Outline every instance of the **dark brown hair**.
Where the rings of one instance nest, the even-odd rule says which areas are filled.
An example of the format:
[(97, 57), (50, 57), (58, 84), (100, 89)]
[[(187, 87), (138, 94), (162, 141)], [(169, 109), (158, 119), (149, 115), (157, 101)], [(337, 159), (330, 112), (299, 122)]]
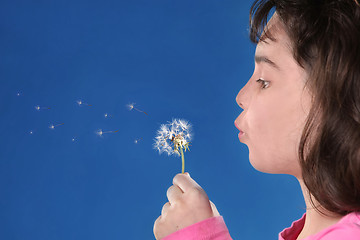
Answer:
[[(355, 211), (360, 211), (360, 8), (358, 0), (256, 0), (253, 4), (250, 11), (250, 39), (257, 44), (260, 40), (271, 11), (275, 10), (290, 39), (294, 58), (308, 73), (307, 86), (313, 96), (313, 103), (302, 134), (300, 144), (298, 148), (303, 180), (309, 191), (319, 204), (328, 211), (342, 215)], [(321, 212), (317, 206), (312, 205)]]

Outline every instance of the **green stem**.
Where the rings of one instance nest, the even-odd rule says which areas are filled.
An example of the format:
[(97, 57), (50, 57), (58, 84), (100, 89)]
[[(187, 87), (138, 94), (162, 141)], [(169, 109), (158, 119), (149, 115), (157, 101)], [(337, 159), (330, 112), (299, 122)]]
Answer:
[(184, 174), (185, 168), (185, 163), (183, 149), (184, 148), (180, 147), (182, 160), (182, 174)]

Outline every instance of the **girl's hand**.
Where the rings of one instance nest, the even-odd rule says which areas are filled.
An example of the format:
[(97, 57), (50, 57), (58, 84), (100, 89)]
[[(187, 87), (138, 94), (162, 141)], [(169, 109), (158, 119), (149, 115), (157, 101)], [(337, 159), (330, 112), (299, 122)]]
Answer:
[(153, 230), (156, 239), (161, 239), (164, 237), (181, 229), (201, 221), (216, 216), (220, 216), (214, 204), (210, 202), (207, 195), (203, 189), (192, 179), (188, 173), (184, 174), (178, 174), (174, 177), (172, 186), (167, 191), (167, 197), (169, 201), (162, 208), (161, 216), (155, 221)]

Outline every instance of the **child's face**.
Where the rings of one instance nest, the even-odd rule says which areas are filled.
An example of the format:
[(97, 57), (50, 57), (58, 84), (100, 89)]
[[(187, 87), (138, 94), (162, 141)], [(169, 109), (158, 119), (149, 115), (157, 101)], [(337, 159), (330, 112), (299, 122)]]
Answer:
[[(299, 66), (293, 56), (288, 36), (282, 28), (276, 13), (268, 23), (268, 29), (276, 40), (266, 39), (266, 42), (259, 42), (256, 49), (255, 58), (255, 68), (252, 76), (244, 87), (241, 89), (236, 98), (237, 103), (244, 110), (235, 121), (235, 125), (245, 133), (241, 137), (239, 133), (239, 140), (248, 146), (249, 150), (249, 159), (254, 168), (262, 172), (290, 174), (301, 178), (301, 172), (297, 153), (302, 131), (311, 105), (311, 98), (309, 93), (304, 87), (307, 75), (304, 69)], [(269, 82), (264, 84), (257, 82), (258, 78)]]

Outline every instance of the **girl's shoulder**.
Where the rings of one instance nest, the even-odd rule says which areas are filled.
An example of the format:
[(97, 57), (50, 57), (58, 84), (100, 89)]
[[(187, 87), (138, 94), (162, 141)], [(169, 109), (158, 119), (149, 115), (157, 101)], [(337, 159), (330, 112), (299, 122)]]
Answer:
[(360, 240), (360, 212), (352, 212), (343, 217), (339, 222), (333, 225), (317, 234), (312, 238), (311, 238), (305, 240), (333, 240), (337, 239), (348, 240)]
[(354, 224), (358, 226), (359, 228), (360, 226), (360, 212), (352, 212), (348, 214), (341, 219), (337, 224), (346, 224), (344, 225), (348, 224), (352, 225)]
[[(360, 239), (360, 212), (352, 212), (343, 217), (339, 222), (330, 227), (329, 226), (328, 234), (332, 233), (330, 232), (335, 232), (331, 234), (338, 234), (339, 237), (341, 232), (343, 234), (341, 239)], [(355, 236), (357, 237), (349, 238), (345, 238), (345, 236)]]
[[(323, 230), (318, 233), (301, 240), (339, 240), (337, 239), (346, 240), (360, 240), (360, 212), (353, 212), (346, 215), (337, 223)], [(279, 234), (279, 240), (288, 240), (297, 239), (297, 237), (301, 231), (302, 228), (305, 221), (305, 213), (302, 218), (294, 222), (291, 227), (286, 229)]]

